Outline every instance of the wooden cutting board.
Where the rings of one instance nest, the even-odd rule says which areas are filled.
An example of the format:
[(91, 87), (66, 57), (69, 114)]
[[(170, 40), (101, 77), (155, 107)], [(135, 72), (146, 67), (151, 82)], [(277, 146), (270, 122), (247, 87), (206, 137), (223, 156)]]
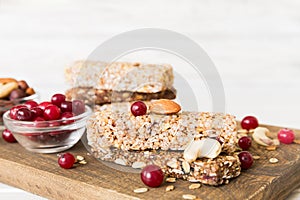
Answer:
[[(17, 187), (50, 199), (98, 199), (182, 199), (182, 194), (192, 194), (196, 196), (200, 199), (236, 199), (240, 200), (247, 199), (251, 199), (255, 200), (262, 199), (284, 199), (292, 191), (300, 186), (300, 144), (282, 145), (275, 151), (267, 151), (264, 147), (253, 145), (250, 150), (253, 155), (259, 155), (261, 158), (255, 162), (251, 169), (242, 172), (240, 176), (234, 179), (227, 185), (216, 187), (203, 185), (201, 188), (194, 190), (188, 190), (190, 183), (186, 181), (178, 180), (174, 184), (175, 190), (169, 192), (165, 192), (166, 187), (172, 183), (164, 183), (160, 188), (149, 188), (148, 192), (141, 194), (135, 194), (133, 190), (140, 187), (145, 187), (137, 173), (125, 173), (108, 167), (92, 157), (87, 155), (87, 151), (81, 142), (68, 151), (77, 155), (81, 155), (85, 157), (88, 163), (85, 165), (79, 165), (72, 169), (68, 170), (60, 168), (57, 164), (57, 154), (40, 154), (28, 152), (18, 144), (8, 144), (0, 138), (0, 182)], [(266, 126), (275, 134), (281, 128), (273, 126)], [(275, 164), (271, 164), (268, 160), (273, 157), (277, 158), (279, 162)], [(300, 130), (295, 130), (296, 133), (300, 135)]]

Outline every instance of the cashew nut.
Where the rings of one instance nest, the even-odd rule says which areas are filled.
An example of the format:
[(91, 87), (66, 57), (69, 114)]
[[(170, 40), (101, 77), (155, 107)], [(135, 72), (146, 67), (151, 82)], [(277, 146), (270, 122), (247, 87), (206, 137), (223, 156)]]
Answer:
[(186, 161), (190, 162), (190, 163), (194, 161), (198, 158), (214, 158), (216, 157), (220, 154), (221, 150), (221, 145), (217, 140), (209, 138), (204, 138), (206, 139), (198, 140), (192, 140), (185, 150), (183, 156)]
[(254, 131), (253, 135), (252, 136), (255, 142), (263, 146), (278, 145), (279, 145), (279, 143), (277, 139), (272, 139), (267, 136), (267, 135), (270, 131), (266, 128), (262, 127), (257, 127)]

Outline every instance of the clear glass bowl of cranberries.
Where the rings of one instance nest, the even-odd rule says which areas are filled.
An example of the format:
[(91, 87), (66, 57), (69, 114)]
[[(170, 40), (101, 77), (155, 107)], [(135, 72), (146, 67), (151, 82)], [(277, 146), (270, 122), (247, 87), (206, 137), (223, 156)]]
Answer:
[(65, 96), (61, 94), (56, 94), (52, 96), (52, 100), (39, 103), (32, 101), (27, 101), (26, 103), (12, 107), (9, 111), (5, 112), (3, 116), (4, 124), (7, 129), (11, 131), (18, 143), (30, 151), (40, 153), (54, 153), (63, 151), (68, 149), (75, 145), (81, 138), (86, 128), (86, 122), (92, 112), (91, 108), (85, 105), (82, 101), (78, 100), (69, 101), (65, 100)]

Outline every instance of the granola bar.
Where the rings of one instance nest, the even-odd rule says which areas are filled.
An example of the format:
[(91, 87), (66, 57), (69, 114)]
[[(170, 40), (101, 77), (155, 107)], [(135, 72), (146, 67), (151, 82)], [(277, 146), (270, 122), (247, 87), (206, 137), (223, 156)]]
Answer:
[(85, 101), (85, 103), (90, 105), (95, 104), (101, 105), (104, 104), (115, 102), (124, 102), (141, 100), (144, 101), (148, 101), (152, 99), (175, 99), (176, 97), (176, 90), (172, 88), (173, 89), (169, 89), (155, 93), (143, 93), (139, 92), (121, 91), (104, 90), (92, 88), (93, 87), (78, 87), (67, 90), (65, 94), (68, 100), (76, 99), (80, 99)]
[(105, 149), (100, 146), (95, 146), (90, 148), (92, 153), (98, 160), (113, 162), (120, 165), (129, 166), (133, 168), (142, 168), (150, 164), (154, 164), (160, 166), (166, 175), (170, 177), (179, 178), (193, 182), (200, 182), (204, 184), (213, 185), (217, 185), (229, 183), (229, 179), (239, 176), (241, 170), (240, 165), (240, 161), (236, 155), (220, 155), (214, 159), (201, 158), (191, 163), (186, 162), (182, 157), (183, 153), (182, 151), (164, 151), (160, 150), (156, 151), (152, 150), (140, 151), (125, 151), (115, 148), (111, 148)]
[(225, 152), (230, 153), (235, 151), (237, 138), (235, 117), (231, 115), (219, 113), (201, 112), (186, 112), (170, 115), (163, 115), (149, 114), (135, 117), (129, 112), (119, 112), (115, 110), (108, 109), (101, 111), (95, 112), (89, 120), (87, 124), (87, 137), (89, 145), (93, 147), (101, 144), (102, 148), (115, 147), (124, 150), (145, 150), (149, 149), (160, 150), (184, 150), (191, 140), (196, 137), (198, 138), (215, 137), (222, 143), (222, 151)]
[(65, 69), (65, 77), (68, 83), (73, 87), (93, 87), (97, 89), (119, 91), (126, 91), (146, 93), (155, 93), (166, 90), (172, 87), (174, 78), (172, 66), (168, 64), (144, 64), (138, 63), (118, 62), (108, 63), (104, 62), (88, 61), (77, 61), (72, 65)]

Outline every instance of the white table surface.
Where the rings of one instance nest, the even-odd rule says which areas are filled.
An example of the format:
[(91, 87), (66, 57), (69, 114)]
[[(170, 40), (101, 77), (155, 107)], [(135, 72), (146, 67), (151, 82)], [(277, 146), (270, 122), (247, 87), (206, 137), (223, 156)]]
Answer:
[[(33, 86), (39, 90), (42, 99), (48, 99), (52, 93), (63, 92), (68, 88), (64, 81), (63, 72), (64, 66), (75, 60), (84, 59), (100, 44), (114, 35), (137, 28), (152, 27), (170, 29), (184, 34), (194, 40), (204, 48), (216, 65), (223, 81), (226, 97), (226, 111), (236, 115), (239, 120), (245, 115), (252, 114), (256, 115), (261, 123), (272, 124), (287, 127), (300, 128), (300, 104), (300, 2), (296, 0), (283, 0), (279, 1), (257, 0), (252, 1), (242, 0), (212, 2), (201, 0), (192, 0), (176, 2), (169, 0), (165, 1), (155, 0), (145, 2), (138, 0), (119, 1), (115, 0), (110, 1), (54, 0), (46, 2), (34, 1), (0, 0), (0, 77), (13, 77), (26, 80)], [(160, 62), (169, 61), (175, 69), (183, 63), (177, 58), (157, 52), (144, 52), (122, 58), (128, 60), (151, 62)], [(0, 199), (42, 199), (42, 198), (12, 187), (0, 183)], [(199, 83), (199, 88), (195, 88), (200, 98), (199, 105), (204, 110), (209, 110), (209, 99), (205, 87)], [(295, 191), (288, 199), (300, 199), (300, 191)]]

